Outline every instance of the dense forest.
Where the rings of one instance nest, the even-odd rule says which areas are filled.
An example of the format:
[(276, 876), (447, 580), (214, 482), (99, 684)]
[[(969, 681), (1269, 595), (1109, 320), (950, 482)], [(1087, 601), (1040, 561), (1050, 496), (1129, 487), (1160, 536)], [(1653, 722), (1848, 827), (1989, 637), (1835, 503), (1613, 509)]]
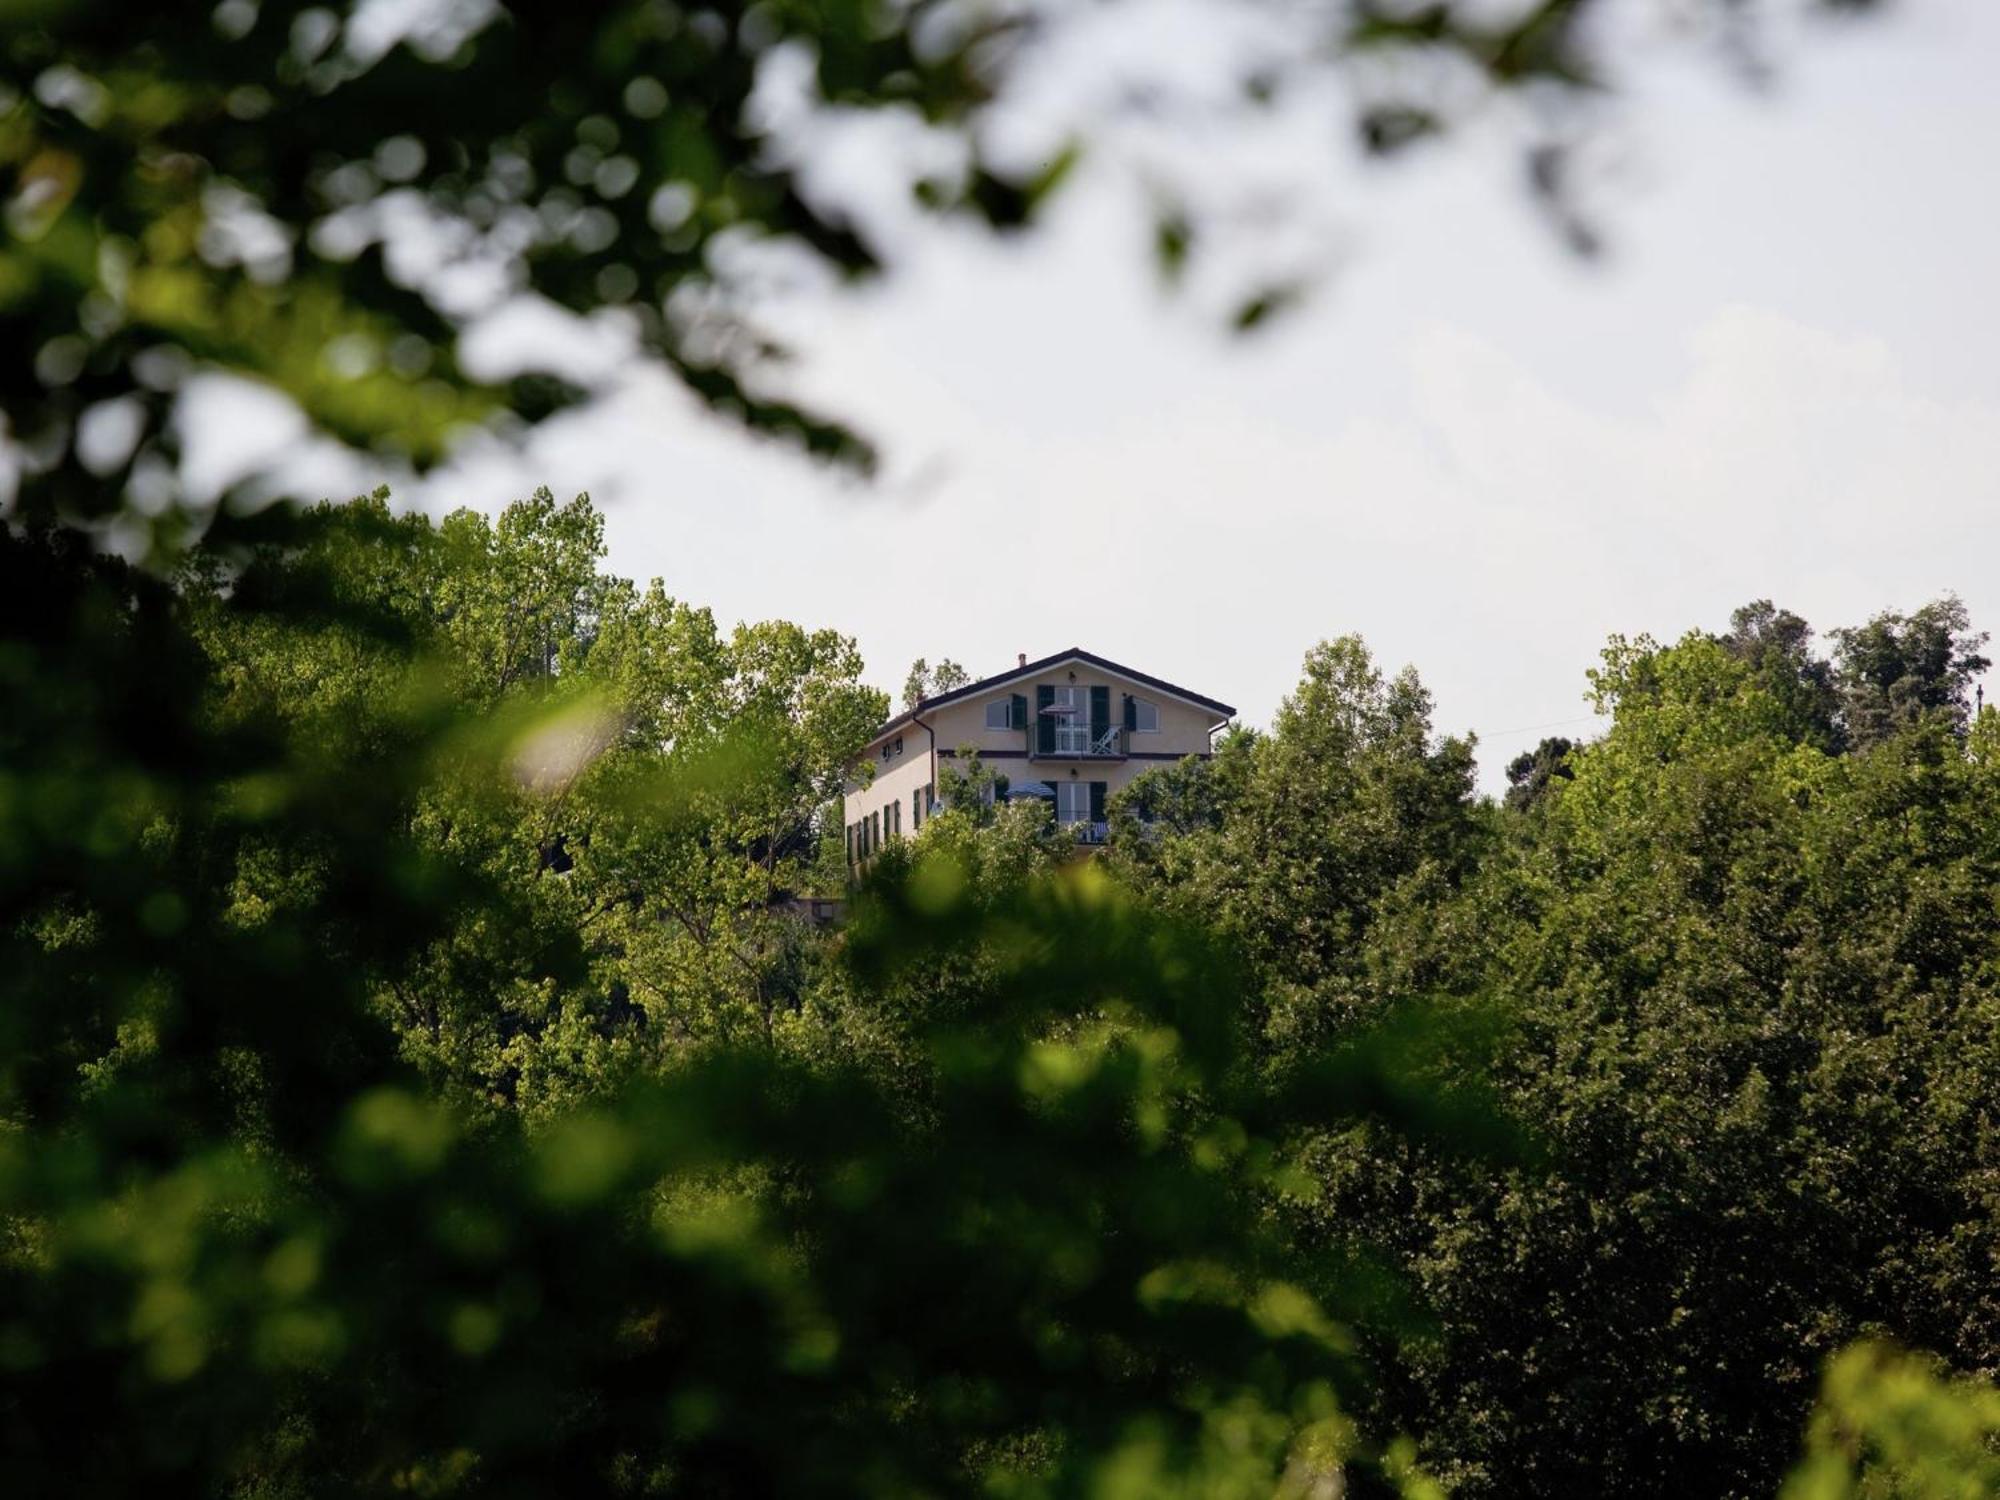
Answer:
[[(0, 535), (0, 973), (0, 1438), (16, 1494), (947, 1494), (1044, 1495), (1989, 1494), (2000, 1482), (1995, 1186), (2000, 1143), (2000, 717), (1971, 702), (1984, 640), (1953, 598), (1825, 633), (1764, 600), (1670, 644), (1614, 637), (1586, 679), (1609, 730), (1519, 756), (1499, 801), (1475, 793), (1473, 741), (1441, 733), (1416, 672), (1387, 673), (1353, 635), (1318, 643), (1268, 730), (1231, 730), (1211, 758), (1153, 771), (1113, 802), (1110, 846), (1081, 858), (1037, 803), (988, 803), (971, 773), (849, 893), (838, 834), (841, 779), (887, 707), (848, 637), (780, 622), (722, 628), (706, 609), (606, 573), (601, 516), (542, 494), (488, 517), (402, 515), (383, 496), (268, 516), (262, 540), (190, 548), (170, 575), (131, 568), (56, 527)], [(818, 926), (793, 897), (846, 892), (846, 920)]]
[[(1577, 254), (1598, 246), (1585, 166), (1638, 34), (1614, 0), (1233, 5), (1198, 81), (1139, 43), (1190, 8), (915, 1), (222, 0), (193, 6), (38, 0), (0, 10), (0, 1490), (10, 1497), (1058, 1496), (1318, 1500), (1364, 1495), (1982, 1496), (2000, 1492), (2000, 1014), (2000, 717), (1977, 701), (1985, 638), (1950, 597), (1823, 632), (1764, 599), (1669, 642), (1613, 638), (1585, 680), (1611, 727), (1590, 743), (1545, 740), (1479, 796), (1472, 739), (1442, 733), (1415, 672), (1389, 673), (1333, 618), (1275, 719), (1117, 797), (1109, 845), (1082, 858), (1035, 804), (990, 804), (976, 763), (850, 888), (835, 799), (887, 703), (840, 625), (740, 624), (608, 572), (601, 515), (550, 496), (435, 522), (373, 497), (302, 508), (297, 456), (399, 481), (476, 451), (518, 460), (535, 431), (645, 373), (736, 428), (863, 476), (878, 462), (872, 434), (798, 386), (763, 299), (775, 267), (831, 288), (890, 270), (912, 223), (1015, 236), (1076, 181), (1093, 136), (1161, 132), (1125, 180), (1146, 270), (1242, 334), (1295, 308), (1325, 267), (1241, 253), (1288, 243), (1288, 221), (1219, 193), (1282, 109), (1327, 102), (1320, 128), (1386, 160), (1477, 130), (1506, 134), (1530, 205)], [(1766, 80), (1766, 22), (1871, 11), (1869, 0), (1689, 0), (1656, 10), (1701, 68)], [(189, 461), (218, 381), (285, 408), (298, 440), (227, 475)], [(1136, 65), (1103, 108), (1022, 119), (1100, 12)], [(479, 333), (527, 305), (560, 332), (504, 359), (479, 357)], [(917, 698), (963, 677), (946, 659), (910, 669)], [(840, 895), (844, 919), (820, 925), (800, 897)], [(837, 139), (871, 170), (821, 171)]]

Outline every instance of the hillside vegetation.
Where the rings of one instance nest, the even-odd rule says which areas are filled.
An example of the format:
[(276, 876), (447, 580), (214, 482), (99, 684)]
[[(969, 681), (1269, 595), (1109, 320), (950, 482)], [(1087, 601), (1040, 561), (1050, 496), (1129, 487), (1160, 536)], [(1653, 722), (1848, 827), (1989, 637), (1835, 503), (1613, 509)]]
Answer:
[(1777, 1493), (1986, 1494), (1996, 1481), (1995, 1130), (2000, 1074), (2000, 717), (1968, 710), (1982, 642), (1951, 599), (1838, 632), (1822, 658), (1802, 621), (1763, 603), (1670, 646), (1614, 639), (1589, 679), (1610, 731), (1522, 755), (1503, 803), (1475, 796), (1471, 744), (1437, 734), (1417, 675), (1386, 677), (1352, 636), (1318, 645), (1268, 732), (1232, 732), (1214, 759), (1154, 771), (1114, 803), (1111, 849), (1078, 862), (1038, 807), (959, 802), (882, 856), (838, 929), (802, 921), (787, 897), (840, 886), (839, 779), (885, 709), (848, 638), (777, 622), (722, 630), (707, 611), (604, 573), (597, 512), (540, 495), (488, 519), (398, 517), (382, 497), (295, 514), (257, 548), (195, 551), (171, 581), (135, 572), (54, 531), (0, 540), (0, 867), (7, 913), (0, 1035), (0, 1437), (21, 1493), (819, 1494)]

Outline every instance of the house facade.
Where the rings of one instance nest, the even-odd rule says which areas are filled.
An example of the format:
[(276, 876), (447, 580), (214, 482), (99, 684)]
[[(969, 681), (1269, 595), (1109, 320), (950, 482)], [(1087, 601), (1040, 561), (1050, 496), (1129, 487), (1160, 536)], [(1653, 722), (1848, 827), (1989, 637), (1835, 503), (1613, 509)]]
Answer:
[(1235, 717), (1232, 706), (1080, 649), (1073, 649), (1031, 663), (1023, 655), (1016, 668), (923, 701), (878, 729), (846, 786), (843, 810), (849, 866), (858, 872), (889, 840), (914, 834), (937, 807), (940, 767), (971, 751), (1005, 783), (1007, 799), (1044, 799), (1058, 824), (1073, 829), (1080, 844), (1103, 842), (1107, 797), (1147, 770), (1191, 756), (1208, 757), (1215, 733)]

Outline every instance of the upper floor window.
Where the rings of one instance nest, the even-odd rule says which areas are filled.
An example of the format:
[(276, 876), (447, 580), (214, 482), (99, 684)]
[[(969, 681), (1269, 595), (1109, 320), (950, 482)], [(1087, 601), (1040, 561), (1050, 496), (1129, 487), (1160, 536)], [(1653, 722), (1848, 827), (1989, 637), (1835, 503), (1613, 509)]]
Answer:
[(1135, 732), (1148, 733), (1155, 733), (1159, 731), (1159, 709), (1156, 703), (1134, 697), (1131, 701), (1131, 727)]
[(1055, 751), (1065, 754), (1081, 754), (1090, 750), (1093, 730), (1091, 718), (1091, 692), (1087, 686), (1069, 685), (1055, 687), (1051, 707), (1055, 712)]
[(1004, 730), (1017, 727), (1013, 721), (1011, 700), (1007, 698), (999, 698), (988, 702), (985, 706), (985, 727), (989, 730)]

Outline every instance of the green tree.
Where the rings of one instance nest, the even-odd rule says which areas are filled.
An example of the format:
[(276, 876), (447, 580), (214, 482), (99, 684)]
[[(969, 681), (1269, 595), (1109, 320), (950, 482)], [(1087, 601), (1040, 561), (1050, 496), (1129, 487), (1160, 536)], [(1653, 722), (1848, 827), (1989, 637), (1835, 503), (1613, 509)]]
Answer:
[(971, 680), (964, 668), (950, 659), (941, 659), (935, 668), (930, 667), (925, 658), (917, 658), (912, 664), (903, 688), (902, 705), (906, 711), (918, 707), (923, 701), (965, 685)]
[[(379, 1002), (413, 1061), (469, 1096), (502, 1106), (546, 1110), (725, 1038), (772, 1040), (779, 1012), (798, 1008), (814, 941), (788, 902), (810, 880), (824, 808), (838, 796), (844, 769), (885, 711), (881, 695), (860, 684), (861, 661), (851, 639), (775, 621), (720, 631), (710, 613), (601, 572), (602, 520), (584, 497), (560, 507), (544, 492), (488, 520), (462, 511), (439, 523), (391, 517), (385, 497), (305, 515), (306, 544), (261, 550), (228, 570), (190, 569), (188, 600), (228, 686), (215, 709), (230, 720), (270, 714), (311, 732), (328, 757), (391, 738), (400, 701), (427, 693), (440, 713), (486, 724), (451, 751), (401, 817), (416, 838), (487, 882), (495, 902), (380, 989)], [(273, 609), (254, 616), (232, 607), (240, 597), (280, 602), (318, 597), (328, 612), (315, 622)], [(496, 754), (512, 768), (500, 782), (489, 774)]]
[(1989, 1494), (2000, 1488), (2000, 1461), (1993, 1444), (2000, 1431), (2000, 1393), (1991, 1384), (1952, 1377), (1930, 1361), (1878, 1343), (1865, 1343), (1848, 1350), (1829, 1365), (1807, 1435), (1806, 1455), (1787, 1481), (1779, 1500), (1861, 1500), (1865, 1497), (1905, 1496), (1912, 1500), (1938, 1500)]
[(1796, 697), (1730, 642), (1696, 632), (1672, 647), (1614, 639), (1593, 682), (1613, 729), (1570, 763), (1575, 775), (1529, 819), (1511, 820), (1475, 878), (1394, 910), (1375, 925), (1370, 972), (1390, 993), (1416, 991), (1502, 1019), (1490, 1073), (1509, 1111), (1547, 1144), (1546, 1170), (1465, 1174), (1363, 1135), (1317, 1145), (1324, 1223), (1383, 1242), (1438, 1319), (1439, 1339), (1387, 1386), (1384, 1421), (1419, 1433), (1426, 1458), (1461, 1493), (1771, 1494), (1782, 1477), (1824, 1359), (1866, 1333), (1933, 1350), (1957, 1369), (1990, 1369), (2000, 1343), (1975, 1270), (1992, 1252), (1982, 1125), (1993, 1109), (1999, 932), (1992, 918), (2000, 803), (1988, 718), (1961, 740), (1945, 716), (1919, 716), (1863, 754), (1836, 756), (1801, 736)]
[(1506, 807), (1526, 813), (1551, 792), (1556, 783), (1572, 779), (1575, 773), (1569, 761), (1577, 747), (1569, 738), (1557, 736), (1544, 738), (1533, 750), (1517, 756), (1505, 767), (1509, 788), (1504, 799)]
[(1840, 694), (1831, 665), (1811, 652), (1812, 630), (1802, 618), (1764, 598), (1738, 608), (1732, 613), (1730, 630), (1721, 638), (1728, 650), (1748, 663), (1761, 689), (1785, 708), (1793, 719), (1793, 737), (1834, 754), (1846, 746)]
[(1226, 740), (1214, 762), (1142, 776), (1121, 801), (1121, 816), (1155, 815), (1151, 832), (1123, 824), (1122, 865), (1219, 923), (1242, 942), (1267, 984), (1267, 1040), (1275, 1058), (1301, 1059), (1370, 1010), (1375, 992), (1367, 976), (1366, 937), (1385, 900), (1406, 880), (1454, 882), (1472, 868), (1486, 823), (1474, 800), (1472, 743), (1432, 734), (1430, 696), (1412, 670), (1385, 679), (1359, 637), (1349, 636), (1315, 646), (1307, 655), (1299, 688), (1282, 703), (1269, 734)]
[[(1242, 967), (1202, 929), (1134, 902), (1087, 865), (1050, 880), (1002, 859), (981, 882), (958, 857), (979, 834), (944, 814), (934, 855), (875, 880), (840, 950), (846, 986), (915, 1061), (921, 1097), (847, 1055), (719, 1044), (687, 1059), (667, 1083), (614, 1079), (532, 1123), (518, 1109), (469, 1114), (425, 1086), (378, 1003), (473, 927), (509, 924), (519, 891), (410, 809), (519, 798), (523, 752), (576, 710), (552, 693), (497, 733), (451, 703), (450, 680), (417, 664), (348, 739), (324, 742), (362, 694), (344, 681), (292, 686), (246, 644), (325, 630), (335, 664), (402, 647), (399, 583), (357, 602), (299, 562), (380, 512), (320, 516), (300, 555), (251, 559), (221, 593), (178, 592), (52, 534), (0, 533), (0, 786), (0, 953), (10, 1002), (0, 1009), (0, 1417), (11, 1482), (24, 1493), (842, 1494), (889, 1491), (1264, 1496), (1371, 1473), (1408, 1496), (1432, 1494), (1404, 1446), (1376, 1442), (1345, 1413), (1368, 1380), (1346, 1328), (1376, 1292), (1351, 1255), (1305, 1250), (1264, 1206), (1295, 1187), (1274, 1144), (1298, 1124), (1367, 1109), (1424, 1127), (1433, 1110), (1397, 1081), (1391, 1053), (1363, 1047), (1325, 1087), (1289, 1096), (1266, 1090), (1248, 1059)], [(783, 631), (742, 644), (731, 701), (796, 702), (797, 641)], [(651, 790), (719, 785), (730, 764), (676, 765)], [(424, 524), (394, 522), (402, 556), (427, 556)], [(950, 1005), (922, 1004), (936, 974), (966, 975)], [(587, 975), (549, 975), (565, 1001)], [(352, 576), (381, 579), (360, 543)]]
[(1945, 596), (1906, 616), (1889, 611), (1875, 616), (1866, 625), (1835, 631), (1838, 687), (1850, 739), (1861, 748), (1876, 744), (1921, 715), (1942, 714), (1953, 726), (1962, 727), (1971, 707), (1969, 696), (1975, 678), (1992, 663), (1980, 652), (1989, 636), (1972, 632), (1966, 607), (1954, 596)]

